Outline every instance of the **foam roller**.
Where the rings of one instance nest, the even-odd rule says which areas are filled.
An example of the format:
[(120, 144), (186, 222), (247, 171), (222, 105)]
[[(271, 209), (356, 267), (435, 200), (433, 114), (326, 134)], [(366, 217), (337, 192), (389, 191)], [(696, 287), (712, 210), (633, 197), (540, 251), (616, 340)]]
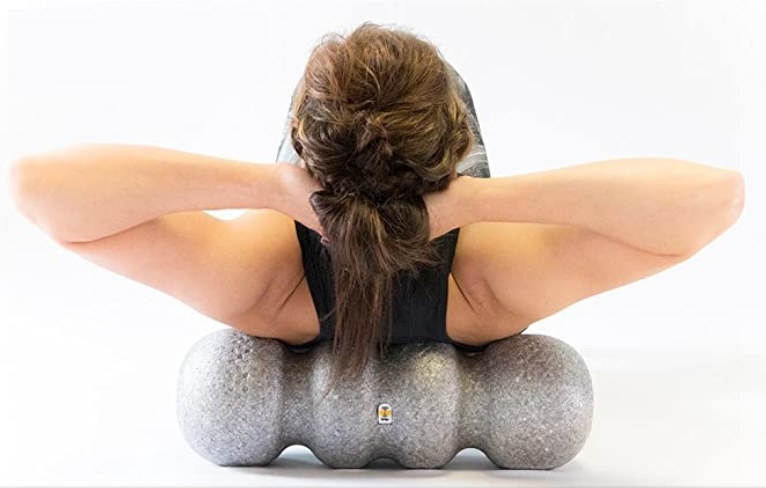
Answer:
[(182, 362), (177, 388), (177, 412), (180, 429), (188, 444), (202, 457), (220, 466), (262, 466), (271, 463), (286, 447), (296, 444), (307, 446), (320, 461), (333, 468), (362, 468), (378, 458), (389, 458), (405, 468), (441, 469), (463, 448), (472, 447), (480, 450), (499, 468), (548, 470), (565, 464), (581, 450), (590, 432), (593, 406), (592, 380), (585, 362), (571, 346), (551, 336), (524, 333), (494, 342), (486, 350), (476, 353), (464, 352), (445, 342), (421, 342), (390, 345), (386, 355), (372, 357), (360, 379), (340, 383), (322, 400), (328, 381), (332, 344), (323, 342), (307, 352), (294, 352), (289, 345), (279, 340), (254, 337), (230, 328), (211, 333), (195, 343)]

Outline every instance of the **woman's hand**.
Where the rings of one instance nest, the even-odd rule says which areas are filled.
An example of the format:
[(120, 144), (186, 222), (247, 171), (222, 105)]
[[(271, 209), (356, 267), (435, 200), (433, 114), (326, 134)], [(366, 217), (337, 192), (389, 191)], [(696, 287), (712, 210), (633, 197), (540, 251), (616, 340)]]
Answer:
[[(462, 175), (451, 181), (447, 189), (439, 192), (430, 192), (423, 195), (429, 216), (431, 230), (429, 240), (435, 239), (455, 228), (464, 226), (475, 221), (473, 205), (481, 178)], [(274, 193), (271, 208), (287, 215), (325, 237), (325, 233), (308, 199), (313, 192), (323, 190), (322, 186), (311, 177), (306, 170), (293, 164), (277, 163), (274, 169)]]
[(311, 206), (309, 199), (313, 192), (323, 190), (322, 186), (311, 177), (306, 170), (293, 164), (277, 163), (274, 169), (274, 194), (272, 200), (271, 208), (285, 214), (309, 228), (317, 232), (324, 237), (325, 233), (321, 226), (318, 217)]
[(461, 175), (451, 181), (447, 189), (437, 192), (430, 192), (422, 195), (428, 211), (431, 231), (429, 240), (435, 239), (447, 233), (453, 229), (475, 222), (473, 203), (477, 194), (477, 185), (481, 184), (481, 179), (465, 175)]

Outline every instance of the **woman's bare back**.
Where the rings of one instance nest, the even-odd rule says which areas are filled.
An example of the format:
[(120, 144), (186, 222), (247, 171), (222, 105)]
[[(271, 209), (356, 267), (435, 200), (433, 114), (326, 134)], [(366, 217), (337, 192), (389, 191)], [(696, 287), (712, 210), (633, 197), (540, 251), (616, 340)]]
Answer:
[[(452, 340), (471, 345), (483, 345), (493, 340), (519, 332), (527, 326), (522, 320), (513, 320), (508, 313), (503, 316), (504, 325), (501, 331), (489, 326), (501, 318), (494, 313), (498, 308), (492, 301), (492, 295), (472, 264), (468, 247), (462, 244), (467, 242), (459, 237), (448, 282), (446, 321), (447, 334)], [(271, 322), (274, 326), (276, 337), (294, 345), (306, 343), (318, 336), (320, 331), (320, 325), (313, 301), (303, 269), (300, 246), (297, 237), (285, 248), (284, 256), (280, 256), (280, 261), (284, 263), (284, 273), (272, 278), (275, 291), (273, 295), (266, 300), (263, 306), (273, 311)], [(286, 217), (276, 225), (285, 226), (284, 234), (295, 227), (292, 220)]]

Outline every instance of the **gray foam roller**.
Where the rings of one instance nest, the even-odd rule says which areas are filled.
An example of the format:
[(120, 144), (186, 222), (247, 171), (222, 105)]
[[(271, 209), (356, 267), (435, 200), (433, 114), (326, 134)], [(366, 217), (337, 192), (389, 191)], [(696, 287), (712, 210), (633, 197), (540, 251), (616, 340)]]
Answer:
[(253, 466), (270, 464), (289, 445), (298, 444), (308, 447), (321, 462), (333, 468), (362, 468), (377, 458), (389, 458), (406, 468), (441, 468), (466, 446), (479, 449), (498, 467), (512, 469), (553, 469), (566, 463), (580, 451), (590, 433), (593, 405), (592, 381), (586, 363), (572, 347), (553, 337), (526, 333), (494, 342), (481, 353), (464, 353), (448, 343), (426, 342), (392, 345), (385, 357), (373, 357), (359, 380), (340, 384), (320, 403), (328, 377), (332, 344), (323, 342), (308, 352), (293, 352), (286, 343), (273, 339), (257, 338), (232, 329), (223, 329), (205, 336), (192, 346), (181, 366), (177, 394), (177, 411), (180, 430), (191, 447), (204, 458), (221, 466)]

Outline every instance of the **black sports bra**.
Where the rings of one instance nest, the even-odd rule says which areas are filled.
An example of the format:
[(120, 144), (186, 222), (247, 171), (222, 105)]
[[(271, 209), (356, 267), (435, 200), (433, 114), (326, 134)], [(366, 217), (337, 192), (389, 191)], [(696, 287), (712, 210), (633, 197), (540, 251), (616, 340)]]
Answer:
[[(480, 352), (485, 350), (489, 344), (481, 346), (470, 345), (451, 340), (446, 333), (446, 310), (448, 290), (448, 278), (460, 229), (456, 228), (434, 240), (443, 259), (439, 266), (422, 269), (416, 279), (410, 276), (401, 276), (395, 285), (394, 291), (392, 343), (426, 342), (431, 341), (449, 343), (466, 352)], [(334, 294), (330, 254), (321, 242), (319, 233), (294, 220), (297, 235), (301, 249), (302, 261), (306, 278), (318, 317), (326, 319), (320, 321), (320, 334), (308, 343), (290, 346), (293, 350), (302, 351), (311, 348), (321, 342), (332, 341), (334, 314), (328, 315), (334, 305)]]

